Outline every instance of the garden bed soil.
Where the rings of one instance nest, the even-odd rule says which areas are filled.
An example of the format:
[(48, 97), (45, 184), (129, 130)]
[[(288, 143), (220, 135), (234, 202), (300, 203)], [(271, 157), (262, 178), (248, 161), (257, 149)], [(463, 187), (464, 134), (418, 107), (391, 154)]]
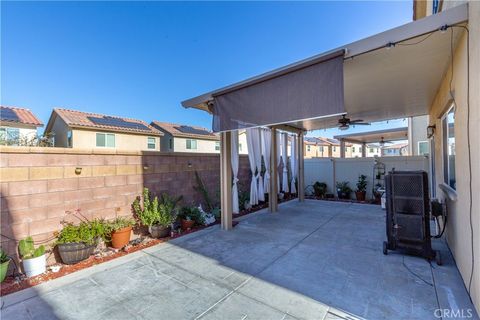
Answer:
[[(180, 233), (175, 233), (172, 237), (168, 237), (160, 239), (151, 238), (147, 236), (142, 236), (143, 240), (138, 244), (130, 244), (120, 250), (110, 249), (100, 254), (93, 255), (85, 260), (73, 265), (55, 264), (62, 267), (57, 273), (50, 270), (51, 266), (47, 267), (47, 272), (37, 276), (29, 278), (22, 276), (7, 276), (4, 282), (1, 283), (0, 296), (10, 294), (64, 276), (86, 268), (94, 266), (137, 251), (195, 232), (202, 230), (213, 225), (220, 224), (220, 219), (214, 223), (206, 226), (195, 226), (189, 230), (183, 231)], [(268, 203), (263, 203), (247, 210), (243, 210), (238, 214), (234, 214), (234, 218), (241, 217), (268, 207)], [(291, 200), (294, 198), (292, 197), (280, 200), (279, 203)], [(233, 221), (233, 226), (237, 225), (238, 221)], [(134, 240), (129, 243), (134, 243), (139, 240)]]

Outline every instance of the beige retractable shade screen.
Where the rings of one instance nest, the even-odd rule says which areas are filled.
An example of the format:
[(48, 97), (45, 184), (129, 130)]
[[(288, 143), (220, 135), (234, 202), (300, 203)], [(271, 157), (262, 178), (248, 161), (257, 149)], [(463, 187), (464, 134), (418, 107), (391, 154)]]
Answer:
[(316, 60), (296, 65), (249, 82), (214, 94), (213, 116), (213, 131), (218, 132), (285, 123), (306, 119), (320, 118), (345, 112), (344, 103), (343, 61), (344, 51), (342, 50), (320, 57)]

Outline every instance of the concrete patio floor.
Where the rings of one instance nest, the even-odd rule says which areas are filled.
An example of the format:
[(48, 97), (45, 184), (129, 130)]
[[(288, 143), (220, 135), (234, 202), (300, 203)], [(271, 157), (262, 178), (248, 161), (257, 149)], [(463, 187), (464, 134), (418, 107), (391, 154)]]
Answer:
[(393, 253), (386, 256), (382, 255), (382, 243), (385, 238), (385, 213), (378, 206), (308, 200), (301, 204), (295, 201), (281, 205), (279, 213), (271, 214), (264, 211), (244, 217), (232, 232), (221, 231), (217, 226), (76, 273), (3, 298), (2, 320), (19, 319), (266, 319), (436, 319), (435, 309), (471, 310), (473, 319), (478, 319), (449, 251), (442, 239), (433, 244), (442, 251), (444, 265), (439, 267), (420, 258)]

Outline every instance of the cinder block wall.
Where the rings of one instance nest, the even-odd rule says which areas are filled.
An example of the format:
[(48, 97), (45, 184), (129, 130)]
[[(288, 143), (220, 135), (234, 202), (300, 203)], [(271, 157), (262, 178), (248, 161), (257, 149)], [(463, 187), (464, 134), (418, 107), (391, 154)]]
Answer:
[[(116, 216), (132, 216), (131, 205), (134, 199), (141, 193), (144, 186), (149, 188), (158, 195), (165, 192), (173, 196), (183, 195), (183, 204), (197, 204), (202, 202), (202, 196), (192, 188), (196, 183), (194, 171), (197, 171), (213, 196), (218, 195), (220, 188), (219, 154), (170, 154), (158, 152), (130, 152), (87, 150), (78, 150), (63, 148), (0, 147), (1, 212), (1, 245), (10, 255), (16, 255), (18, 241), (30, 234), (37, 243), (51, 243), (54, 232), (60, 230), (62, 221), (79, 222), (71, 213), (78, 209), (87, 219), (100, 218), (112, 219)], [(247, 156), (240, 156), (239, 178), (242, 184), (248, 186), (250, 173)]]

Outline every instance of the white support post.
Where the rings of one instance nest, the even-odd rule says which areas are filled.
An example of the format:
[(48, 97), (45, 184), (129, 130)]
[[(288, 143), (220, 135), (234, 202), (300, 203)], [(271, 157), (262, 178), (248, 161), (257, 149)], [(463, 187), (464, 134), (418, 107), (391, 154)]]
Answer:
[(271, 130), (271, 140), (270, 163), (270, 175), (269, 198), (269, 211), (273, 213), (278, 211), (278, 200), (277, 196), (278, 192), (277, 182), (278, 176), (277, 147), (277, 130), (272, 127)]
[(298, 151), (298, 179), (297, 177), (298, 185), (298, 198), (301, 203), (305, 200), (305, 193), (304, 172), (304, 134), (303, 132), (299, 132), (297, 136), (298, 141), (297, 145)]
[(232, 178), (231, 155), (231, 132), (223, 132), (220, 134), (221, 140), (220, 164), (221, 168), (221, 228), (224, 230), (231, 230), (232, 228), (233, 211), (232, 202)]

